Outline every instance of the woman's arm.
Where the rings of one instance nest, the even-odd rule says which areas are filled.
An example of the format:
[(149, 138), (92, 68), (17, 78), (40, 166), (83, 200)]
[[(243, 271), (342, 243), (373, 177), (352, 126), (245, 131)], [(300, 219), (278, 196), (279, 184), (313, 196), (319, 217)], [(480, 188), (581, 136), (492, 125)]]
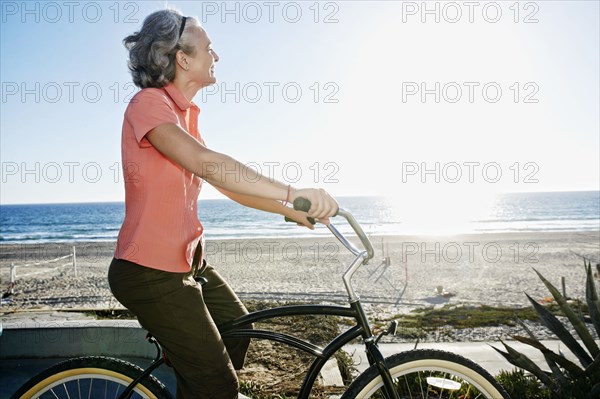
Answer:
[(269, 199), (286, 200), (288, 186), (277, 181), (272, 181), (227, 155), (209, 149), (176, 125), (172, 124), (163, 124), (151, 130), (146, 136), (152, 145), (165, 156), (215, 186), (237, 193), (258, 196)]
[(304, 197), (311, 201), (312, 206), (308, 214), (326, 223), (328, 218), (337, 212), (338, 206), (336, 201), (325, 191), (321, 189), (293, 189), (288, 193), (288, 185), (269, 178), (246, 166), (227, 155), (208, 149), (197, 140), (175, 124), (163, 124), (153, 129), (145, 135), (153, 146), (166, 157), (215, 186), (233, 193), (246, 195), (273, 200), (287, 200), (291, 202), (298, 197)]

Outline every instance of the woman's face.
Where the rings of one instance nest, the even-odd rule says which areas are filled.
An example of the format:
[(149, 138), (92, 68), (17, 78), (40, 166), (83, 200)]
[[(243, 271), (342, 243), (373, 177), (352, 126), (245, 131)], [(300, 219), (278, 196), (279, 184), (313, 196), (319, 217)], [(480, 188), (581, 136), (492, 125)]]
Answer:
[(217, 54), (211, 47), (211, 42), (204, 29), (195, 27), (193, 30), (194, 37), (196, 41), (195, 46), (195, 53), (193, 56), (187, 55), (189, 67), (189, 75), (192, 80), (200, 85), (201, 88), (214, 84), (216, 81), (215, 73), (214, 69), (215, 63), (219, 61), (219, 58)]

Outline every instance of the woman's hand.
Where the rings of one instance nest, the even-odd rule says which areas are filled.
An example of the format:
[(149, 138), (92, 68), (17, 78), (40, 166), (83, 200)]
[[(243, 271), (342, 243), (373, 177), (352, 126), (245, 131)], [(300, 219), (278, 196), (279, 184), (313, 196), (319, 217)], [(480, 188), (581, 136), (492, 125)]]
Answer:
[[(307, 214), (309, 216), (319, 220), (322, 223), (329, 224), (329, 217), (333, 216), (337, 213), (339, 206), (336, 200), (332, 197), (324, 189), (292, 189), (290, 197), (290, 202), (293, 202), (295, 199), (300, 197), (308, 199), (311, 203), (311, 207)], [(298, 220), (295, 217), (294, 220)]]
[(292, 209), (294, 208), (286, 207), (284, 214), (287, 217), (294, 220), (298, 226), (304, 226), (312, 230), (315, 230), (314, 224), (308, 220), (309, 217), (307, 212), (299, 211)]

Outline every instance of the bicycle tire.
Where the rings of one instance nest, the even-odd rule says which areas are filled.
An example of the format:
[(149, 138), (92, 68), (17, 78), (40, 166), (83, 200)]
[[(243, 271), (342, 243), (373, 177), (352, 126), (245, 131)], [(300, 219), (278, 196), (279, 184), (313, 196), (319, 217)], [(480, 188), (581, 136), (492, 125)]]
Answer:
[[(395, 385), (400, 398), (462, 398), (511, 399), (498, 382), (485, 370), (473, 362), (457, 354), (438, 350), (423, 349), (405, 352), (393, 355), (385, 359), (387, 365), (394, 380)], [(348, 399), (385, 398), (381, 390), (382, 380), (375, 366), (369, 366), (349, 387), (341, 399)]]
[[(13, 395), (11, 399), (80, 398), (92, 398), (105, 397), (110, 391), (110, 397), (118, 397), (118, 393), (123, 391), (128, 384), (143, 372), (142, 368), (131, 363), (118, 359), (99, 356), (89, 356), (70, 359), (50, 367), (29, 380)], [(131, 398), (158, 399), (174, 399), (170, 393), (163, 384), (151, 374), (135, 387)], [(104, 395), (100, 395), (100, 391), (104, 392)]]

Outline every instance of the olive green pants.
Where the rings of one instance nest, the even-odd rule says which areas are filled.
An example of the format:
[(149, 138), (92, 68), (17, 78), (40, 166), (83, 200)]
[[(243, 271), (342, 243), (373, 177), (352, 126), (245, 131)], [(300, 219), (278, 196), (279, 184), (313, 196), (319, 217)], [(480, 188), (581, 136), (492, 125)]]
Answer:
[[(198, 398), (223, 399), (237, 399), (238, 382), (235, 370), (242, 368), (250, 339), (223, 340), (218, 331), (217, 326), (247, 313), (247, 310), (230, 287), (216, 271), (204, 261), (199, 271), (193, 270), (188, 273), (174, 273), (153, 269), (120, 259), (113, 259), (109, 269), (108, 278), (111, 290), (116, 299), (136, 315), (141, 325), (156, 337), (162, 346), (175, 371), (177, 379), (177, 398), (194, 399)], [(193, 279), (195, 274), (206, 278), (207, 282), (202, 286)]]

